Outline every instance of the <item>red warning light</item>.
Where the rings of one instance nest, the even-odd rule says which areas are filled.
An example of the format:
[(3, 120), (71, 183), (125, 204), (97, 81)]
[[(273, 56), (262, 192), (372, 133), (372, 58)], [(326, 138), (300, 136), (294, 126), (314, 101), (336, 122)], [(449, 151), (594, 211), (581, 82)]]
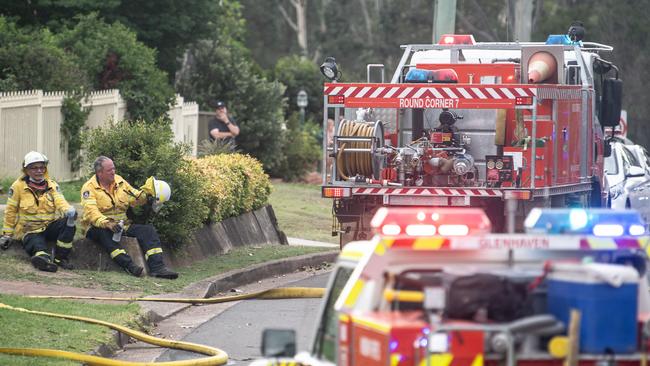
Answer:
[(442, 35), (438, 43), (440, 45), (475, 45), (476, 43), (474, 39), (473, 35), (465, 35), (445, 34), (447, 35)]

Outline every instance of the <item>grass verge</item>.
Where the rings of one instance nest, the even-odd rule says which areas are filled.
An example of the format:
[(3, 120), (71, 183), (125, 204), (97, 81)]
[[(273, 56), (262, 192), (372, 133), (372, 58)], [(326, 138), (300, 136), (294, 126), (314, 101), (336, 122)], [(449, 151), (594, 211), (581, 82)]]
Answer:
[[(66, 350), (81, 353), (87, 352), (111, 341), (112, 331), (106, 327), (75, 321), (23, 313), (7, 309), (0, 308), (0, 337), (3, 347), (17, 347), (24, 348), (34, 347)], [(94, 318), (107, 321), (137, 329), (140, 327), (137, 322), (140, 307), (136, 304), (112, 305), (96, 304), (89, 306), (85, 303), (64, 300), (28, 299), (18, 296), (0, 295), (0, 302), (9, 305), (38, 311), (53, 312)], [(18, 366), (41, 365), (49, 366), (72, 365), (80, 364), (76, 362), (47, 358), (22, 357), (0, 354), (0, 364)]]
[(332, 216), (332, 200), (321, 198), (321, 187), (317, 185), (311, 185), (291, 183), (273, 182), (273, 189), (270, 197), (269, 202), (273, 207), (280, 228), (284, 231), (287, 236), (332, 243), (338, 243), (340, 238), (331, 236)]
[[(191, 283), (235, 269), (242, 268), (267, 261), (324, 251), (328, 248), (275, 245), (271, 246), (237, 248), (226, 254), (209, 258), (195, 263), (190, 266), (179, 269), (180, 277), (173, 281), (156, 279), (150, 277), (136, 278), (121, 272), (104, 272), (77, 270), (73, 271), (61, 271), (54, 274), (40, 272), (32, 269), (30, 264), (23, 258), (0, 254), (0, 266), (4, 269), (0, 273), (0, 279), (11, 281), (24, 281), (27, 289), (30, 283), (46, 284), (51, 286), (64, 285), (90, 289), (87, 294), (92, 296), (92, 289), (97, 288), (105, 290), (138, 293), (145, 295), (178, 292)], [(93, 350), (99, 345), (111, 342), (111, 331), (107, 328), (73, 321), (26, 314), (0, 308), (0, 336), (4, 347), (34, 347), (58, 349), (84, 353)], [(34, 310), (92, 317), (138, 329), (137, 318), (139, 308), (137, 304), (112, 305), (92, 304), (63, 300), (34, 299), (9, 295), (0, 295), (0, 302), (13, 306)], [(0, 365), (44, 365), (48, 366), (77, 365), (78, 363), (54, 359), (11, 356), (0, 354)]]

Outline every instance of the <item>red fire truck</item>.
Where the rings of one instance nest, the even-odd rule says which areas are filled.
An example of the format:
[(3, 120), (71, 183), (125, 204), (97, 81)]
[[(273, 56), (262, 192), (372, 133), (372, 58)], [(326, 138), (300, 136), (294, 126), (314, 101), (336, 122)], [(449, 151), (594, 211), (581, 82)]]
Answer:
[[(492, 221), (495, 232), (520, 232), (527, 213), (534, 207), (598, 207), (606, 204), (608, 191), (603, 173), (603, 158), (608, 152), (608, 145), (604, 142), (603, 127), (619, 124), (622, 85), (615, 65), (601, 58), (613, 48), (602, 44), (572, 40), (566, 35), (550, 36), (547, 42), (476, 43), (472, 35), (446, 35), (436, 44), (403, 45), (403, 55), (390, 81), (384, 82), (383, 65), (368, 65), (368, 83), (344, 83), (336, 81), (340, 74), (333, 58), (328, 58), (320, 70), (333, 81), (324, 85), (324, 112), (323, 129), (327, 131), (328, 118), (335, 120), (334, 134), (323, 139), (322, 197), (333, 198), (333, 211), (336, 219), (332, 235), (340, 234), (341, 246), (351, 240), (370, 238), (369, 221), (378, 208), (385, 206), (473, 207), (484, 209)], [(370, 82), (371, 75), (380, 75), (382, 82)]]

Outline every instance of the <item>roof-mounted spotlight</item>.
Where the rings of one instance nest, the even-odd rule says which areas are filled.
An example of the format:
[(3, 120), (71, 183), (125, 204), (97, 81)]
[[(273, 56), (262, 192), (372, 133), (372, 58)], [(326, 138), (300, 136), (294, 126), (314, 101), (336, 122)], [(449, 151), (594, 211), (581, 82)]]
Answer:
[(334, 57), (327, 57), (323, 63), (320, 67), (320, 71), (325, 77), (331, 81), (337, 81), (340, 77), (342, 73), (338, 70), (336, 62)]

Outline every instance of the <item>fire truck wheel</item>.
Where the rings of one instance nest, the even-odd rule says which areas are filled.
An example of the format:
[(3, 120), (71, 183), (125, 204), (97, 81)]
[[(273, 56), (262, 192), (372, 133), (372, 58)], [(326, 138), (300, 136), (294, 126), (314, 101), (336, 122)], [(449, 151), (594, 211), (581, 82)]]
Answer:
[(587, 205), (591, 202), (587, 198), (585, 193), (574, 193), (572, 194), (568, 194), (566, 197), (566, 207), (571, 208), (582, 208), (587, 207)]

